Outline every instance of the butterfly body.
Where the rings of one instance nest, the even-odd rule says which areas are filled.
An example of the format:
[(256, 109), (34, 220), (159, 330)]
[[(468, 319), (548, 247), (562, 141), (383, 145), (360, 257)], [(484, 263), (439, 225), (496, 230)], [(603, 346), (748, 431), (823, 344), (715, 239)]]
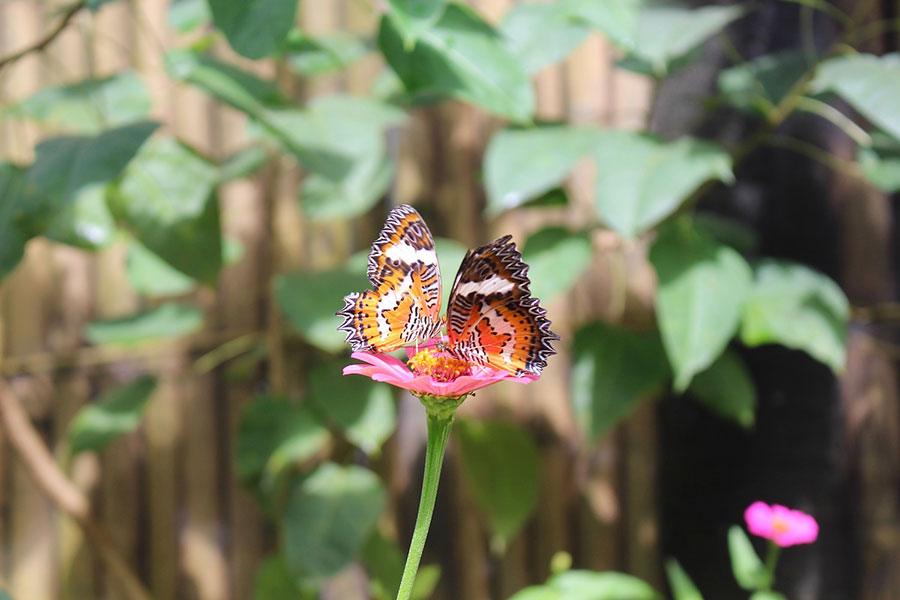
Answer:
[[(550, 330), (546, 312), (530, 294), (527, 267), (510, 236), (504, 236), (486, 245), (469, 251), (462, 262), (450, 293), (447, 319), (447, 341), (440, 345), (447, 353), (460, 359), (517, 375), (531, 374), (540, 375), (548, 357), (555, 352), (549, 342), (560, 338)], [(420, 215), (409, 205), (400, 205), (391, 211), (369, 257), (367, 274), (375, 289), (345, 296), (345, 307), (336, 314), (345, 317), (339, 329), (346, 332), (348, 342), (354, 351), (388, 352), (401, 346), (436, 337), (446, 322), (439, 314), (441, 290), (439, 269), (432, 236)]]

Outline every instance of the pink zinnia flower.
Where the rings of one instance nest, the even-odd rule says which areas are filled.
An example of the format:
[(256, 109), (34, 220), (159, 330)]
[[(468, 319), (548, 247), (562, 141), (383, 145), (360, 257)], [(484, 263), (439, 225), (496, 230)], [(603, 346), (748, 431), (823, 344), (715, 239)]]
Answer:
[(486, 386), (502, 381), (513, 381), (527, 384), (540, 378), (536, 375), (528, 374), (517, 376), (485, 366), (476, 365), (451, 356), (435, 348), (434, 341), (419, 347), (418, 353), (411, 348), (407, 348), (408, 363), (404, 363), (391, 355), (367, 352), (353, 352), (351, 357), (366, 364), (352, 364), (343, 369), (343, 375), (358, 374), (370, 377), (375, 381), (383, 382), (406, 389), (418, 396), (427, 396), (460, 398)]
[(817, 539), (819, 528), (818, 524), (813, 517), (800, 511), (791, 509), (777, 504), (770, 506), (760, 501), (756, 501), (745, 510), (745, 518), (749, 531), (756, 535), (770, 540), (780, 547), (786, 547), (798, 544), (811, 543)]

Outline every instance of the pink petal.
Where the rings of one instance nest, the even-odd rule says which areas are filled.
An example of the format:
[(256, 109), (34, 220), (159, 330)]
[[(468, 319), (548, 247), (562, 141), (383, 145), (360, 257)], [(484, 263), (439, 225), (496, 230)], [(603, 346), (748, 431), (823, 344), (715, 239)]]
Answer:
[(774, 520), (772, 508), (760, 501), (756, 501), (747, 508), (744, 515), (748, 530), (753, 534), (768, 539), (773, 539), (774, 529)]

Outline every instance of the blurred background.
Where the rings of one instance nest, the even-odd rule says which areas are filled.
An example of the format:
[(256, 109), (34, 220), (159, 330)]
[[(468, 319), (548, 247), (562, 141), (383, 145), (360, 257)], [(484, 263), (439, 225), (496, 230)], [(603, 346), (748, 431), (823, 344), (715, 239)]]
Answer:
[(898, 412), (895, 201), (900, 185), (900, 5), (894, 0), (766, 0), (753, 4), (657, 5), (634, 0), (417, 2), (364, 0), (226, 2), (222, 0), (43, 1), (0, 0), (0, 371), (0, 588), (17, 600), (124, 598), (180, 599), (393, 598), (415, 518), (423, 463), (426, 418), (417, 398), (360, 377), (340, 377), (350, 358), (334, 314), (346, 293), (365, 289), (364, 260), (392, 205), (411, 203), (436, 235), (446, 294), (464, 251), (510, 232), (531, 266), (532, 288), (561, 338), (540, 382), (492, 386), (463, 403), (445, 464), (417, 598), (504, 599), (566, 567), (631, 574), (670, 597), (664, 564), (674, 557), (708, 599), (747, 598), (732, 576), (726, 537), (752, 501), (778, 502), (811, 513), (822, 527), (817, 543), (784, 551), (774, 586), (792, 600), (896, 598), (900, 592), (900, 420)]

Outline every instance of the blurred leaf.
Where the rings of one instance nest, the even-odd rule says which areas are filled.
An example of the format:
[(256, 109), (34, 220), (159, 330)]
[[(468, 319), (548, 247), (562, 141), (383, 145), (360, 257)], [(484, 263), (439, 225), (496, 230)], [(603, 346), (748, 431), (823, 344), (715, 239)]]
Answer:
[(539, 298), (546, 303), (558, 295), (568, 292), (590, 264), (593, 258), (593, 248), (589, 235), (584, 232), (573, 232), (558, 226), (548, 226), (529, 236), (522, 250), (523, 261), (529, 265), (528, 275), (531, 282), (530, 290), (533, 296)]
[(112, 242), (116, 233), (116, 223), (108, 207), (106, 196), (108, 187), (104, 182), (82, 188), (76, 197), (48, 217), (43, 233), (44, 236), (58, 242), (89, 250), (100, 248)]
[(641, 5), (641, 0), (562, 0), (562, 4), (566, 5), (571, 13), (603, 32), (612, 43), (624, 49), (633, 47), (638, 15), (638, 11)]
[(728, 530), (728, 546), (732, 569), (736, 582), (744, 589), (750, 591), (770, 585), (770, 575), (753, 548), (752, 544), (741, 527), (734, 525)]
[(264, 396), (255, 399), (243, 409), (237, 432), (235, 447), (236, 472), (245, 484), (257, 488), (265, 496), (273, 493), (277, 478), (291, 465), (301, 463), (318, 453), (330, 437), (329, 431), (321, 424), (307, 405), (299, 405), (278, 397)]
[(172, 0), (168, 6), (167, 15), (167, 23), (170, 28), (180, 33), (186, 33), (195, 29), (211, 21), (212, 15), (207, 0)]
[(694, 9), (664, 4), (649, 4), (641, 7), (638, 13), (637, 23), (629, 56), (631, 60), (621, 66), (645, 63), (645, 68), (632, 69), (641, 72), (648, 72), (660, 79), (675, 70), (674, 65), (678, 59), (687, 56), (707, 39), (722, 30), (730, 23), (743, 15), (746, 11), (740, 6), (707, 6)]
[(746, 366), (738, 354), (727, 348), (709, 368), (697, 374), (691, 383), (688, 392), (693, 398), (721, 417), (731, 421), (745, 428), (750, 428), (754, 425), (757, 400), (754, 382)]
[(730, 104), (744, 111), (756, 113), (764, 117), (787, 95), (790, 90), (804, 75), (810, 66), (806, 56), (796, 50), (762, 55), (749, 61), (735, 65), (721, 72), (718, 77), (718, 87), (720, 92)]
[(219, 165), (218, 184), (225, 183), (233, 180), (252, 176), (269, 161), (270, 156), (266, 149), (260, 145), (254, 144), (236, 152), (227, 158)]
[(710, 212), (695, 211), (692, 217), (695, 226), (720, 243), (730, 246), (743, 254), (753, 254), (759, 244), (758, 236), (755, 230), (737, 220)]
[(845, 55), (823, 61), (818, 67), (816, 77), (810, 85), (813, 92), (833, 91), (849, 103), (868, 120), (895, 138), (900, 140), (900, 104), (896, 101), (900, 94), (900, 53), (890, 53), (879, 57), (868, 54)]
[(573, 357), (571, 398), (576, 418), (589, 440), (597, 441), (628, 415), (640, 399), (658, 390), (669, 376), (668, 363), (659, 337), (656, 333), (631, 331), (597, 321), (582, 327), (575, 334), (572, 349)]
[(895, 193), (900, 192), (900, 141), (880, 132), (873, 132), (871, 147), (859, 147), (857, 157), (862, 173), (866, 179), (888, 193)]
[(147, 88), (141, 79), (130, 69), (103, 78), (89, 79), (66, 85), (44, 87), (26, 99), (5, 110), (10, 114), (30, 118), (51, 126), (56, 126), (82, 133), (95, 134), (109, 127), (136, 121), (146, 116), (152, 107)]
[(621, 131), (606, 131), (599, 136), (594, 147), (594, 156), (597, 168), (595, 195), (595, 204), (600, 218), (613, 229), (627, 237), (633, 237), (649, 229), (671, 214), (704, 182), (714, 179), (730, 183), (733, 179), (730, 155), (714, 144), (689, 137), (683, 137), (673, 142), (664, 142), (648, 135)]
[(554, 3), (527, 3), (515, 4), (506, 14), (500, 29), (507, 41), (507, 46), (529, 74), (533, 74), (544, 67), (562, 60), (590, 34), (590, 26), (580, 19), (574, 17), (566, 2)]
[(104, 5), (115, 1), (117, 0), (87, 0), (87, 5), (90, 11), (96, 12)]
[(278, 554), (266, 558), (259, 568), (254, 581), (252, 600), (284, 600), (289, 598), (293, 600), (316, 600), (319, 591), (312, 587), (304, 587), (298, 578), (294, 577), (289, 570), (283, 555)]
[(544, 585), (535, 585), (520, 590), (507, 600), (565, 600), (559, 592), (548, 586)]
[(204, 316), (201, 310), (193, 306), (174, 303), (165, 303), (153, 309), (123, 318), (103, 321), (94, 321), (87, 324), (84, 333), (87, 340), (94, 344), (129, 344), (164, 338), (169, 338), (192, 334), (203, 328)]
[(778, 592), (769, 590), (770, 591), (756, 591), (750, 596), (749, 600), (787, 600), (787, 598), (782, 594)]
[(595, 572), (583, 570), (569, 570), (551, 577), (548, 582), (548, 586), (559, 592), (564, 600), (656, 600), (659, 596), (647, 583), (633, 576), (615, 572)]
[(413, 49), (408, 51), (404, 49), (403, 36), (392, 17), (386, 15), (382, 18), (378, 36), (378, 44), (385, 58), (404, 83), (407, 91), (412, 94), (441, 95), (472, 103), (488, 111), (515, 121), (530, 121), (534, 111), (535, 99), (531, 82), (519, 63), (505, 46), (502, 37), (473, 10), (462, 4), (448, 3), (439, 21), (422, 33)]
[(532, 208), (537, 207), (551, 207), (568, 206), (570, 202), (567, 193), (563, 187), (557, 186), (540, 195), (528, 200), (519, 206)]
[(419, 37), (439, 20), (445, 8), (445, 0), (389, 0), (390, 10), (389, 14), (401, 33), (405, 48), (411, 50)]
[(0, 281), (14, 269), (23, 257), (25, 244), (32, 237), (31, 212), (33, 206), (27, 188), (27, 169), (0, 159)]
[(151, 296), (176, 296), (186, 294), (192, 291), (197, 285), (195, 280), (179, 271), (137, 241), (133, 241), (129, 244), (126, 260), (126, 270), (131, 284), (135, 291), (141, 294)]
[(290, 572), (295, 574), (325, 577), (335, 574), (354, 559), (375, 525), (386, 504), (387, 497), (382, 483), (373, 472), (358, 466), (340, 466), (333, 463), (326, 463), (319, 466), (309, 477), (297, 481), (285, 509), (281, 529), (281, 537), (285, 558)]
[(251, 2), (235, 2), (231, 0), (208, 0), (215, 26), (222, 30), (232, 48), (241, 55), (251, 59), (259, 59), (273, 54), (281, 47), (293, 25), (295, 20), (297, 4), (296, 0), (255, 0)]
[(781, 261), (767, 260), (756, 265), (753, 288), (743, 308), (741, 340), (750, 347), (771, 343), (778, 343), (788, 347), (804, 351), (839, 373), (844, 370), (846, 359), (846, 340), (849, 303), (839, 286), (827, 276), (799, 264)]
[(12, 598), (10, 594), (3, 589), (0, 589), (0, 600), (12, 600)]
[(394, 165), (392, 161), (383, 159), (377, 155), (361, 159), (341, 180), (333, 180), (323, 175), (313, 174), (305, 179), (301, 187), (301, 204), (304, 212), (313, 222), (335, 219), (346, 219), (364, 214), (382, 198), (389, 188), (394, 176)]
[(428, 600), (432, 598), (441, 576), (441, 567), (437, 563), (428, 565), (420, 566), (416, 576), (410, 596), (411, 600)]
[(405, 557), (394, 542), (386, 538), (379, 530), (375, 529), (366, 542), (362, 550), (362, 560), (369, 578), (370, 594), (374, 600), (392, 600), (396, 597), (399, 587), (405, 562)]
[(387, 384), (373, 382), (368, 378), (355, 375), (345, 377), (342, 373), (342, 368), (351, 362), (342, 358), (317, 365), (309, 374), (309, 393), (310, 401), (315, 403), (321, 413), (334, 422), (344, 433), (348, 440), (370, 455), (378, 453), (383, 442), (392, 435), (396, 427), (396, 410), (390, 388)]
[(688, 575), (681, 566), (678, 561), (673, 558), (668, 558), (665, 562), (665, 570), (674, 600), (703, 600), (701, 593)]
[(508, 423), (498, 421), (482, 422), (459, 420), (456, 427), (464, 469), (478, 505), (485, 514), (491, 530), (505, 541), (511, 540), (531, 517), (537, 505), (540, 479), (540, 456), (536, 445), (529, 433)]
[(544, 126), (527, 129), (505, 129), (495, 134), (490, 141), (484, 158), (485, 184), (488, 197), (487, 214), (495, 215), (505, 210), (519, 206), (530, 198), (535, 197), (557, 186), (575, 166), (579, 160), (590, 152), (599, 134), (593, 130), (563, 126)]
[(662, 228), (650, 251), (650, 259), (656, 271), (659, 283), (655, 300), (658, 320), (664, 346), (675, 376), (674, 387), (677, 392), (683, 392), (696, 374), (709, 367), (722, 352), (739, 325), (743, 307), (752, 285), (752, 273), (750, 267), (738, 253), (729, 247), (719, 244), (685, 220), (679, 220)]
[(147, 144), (129, 166), (112, 195), (112, 209), (145, 246), (178, 270), (208, 285), (215, 286), (222, 265), (222, 248), (218, 200), (214, 191), (219, 178), (215, 166), (173, 138), (163, 138)]
[(321, 349), (330, 352), (337, 352), (345, 348), (345, 335), (337, 330), (343, 319), (334, 314), (343, 307), (343, 297), (351, 292), (364, 290), (370, 287), (364, 271), (351, 271), (345, 268), (339, 268), (334, 270), (317, 272), (307, 271), (278, 275), (274, 278), (275, 296), (290, 325), (304, 337), (308, 342)]
[(144, 408), (148, 399), (155, 389), (157, 384), (156, 378), (145, 374), (124, 385), (106, 392), (96, 401), (83, 407), (76, 415), (67, 428), (67, 436), (72, 457), (84, 451), (98, 451), (103, 449), (116, 439), (134, 430), (139, 426)]
[(291, 32), (284, 49), (286, 62), (295, 73), (304, 76), (317, 75), (331, 73), (345, 68), (368, 53), (369, 49), (360, 38), (349, 33), (341, 31), (313, 37), (296, 30)]

